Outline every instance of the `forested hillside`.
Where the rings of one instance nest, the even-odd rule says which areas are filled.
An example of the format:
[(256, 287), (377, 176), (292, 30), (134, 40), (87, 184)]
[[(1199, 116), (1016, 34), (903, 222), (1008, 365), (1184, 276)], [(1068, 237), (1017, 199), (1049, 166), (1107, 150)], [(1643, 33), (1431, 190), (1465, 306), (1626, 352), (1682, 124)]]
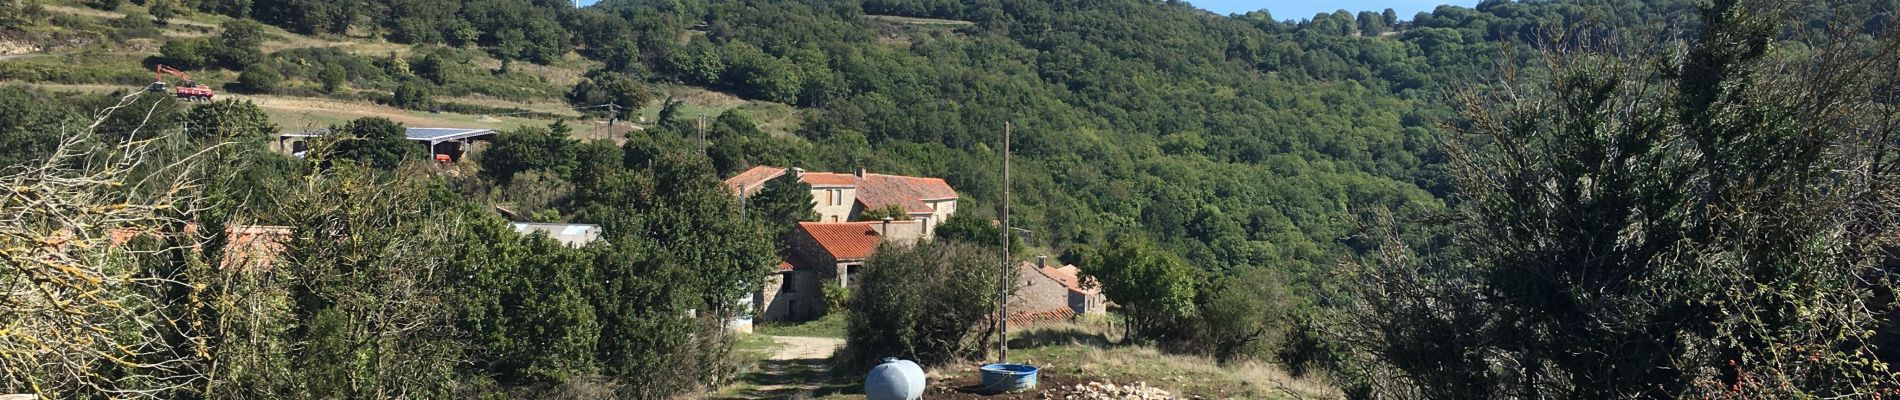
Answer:
[[(1100, 279), (1134, 339), (1223, 360), (1269, 360), (1330, 381), (1353, 397), (1664, 397), (1773, 381), (1835, 394), (1891, 388), (1873, 377), (1829, 387), (1831, 376), (1885, 372), (1869, 350), (1892, 330), (1872, 304), (1847, 315), (1813, 317), (1813, 310), (1881, 302), (1888, 286), (1825, 280), (1849, 275), (1880, 282), (1877, 226), (1827, 219), (1727, 220), (1760, 208), (1798, 217), (1819, 209), (1884, 221), (1839, 193), (1884, 193), (1884, 186), (1801, 186), (1840, 177), (1821, 173), (1882, 164), (1888, 147), (1850, 148), (1803, 125), (1874, 136), (1892, 126), (1863, 120), (1890, 110), (1831, 108), (1892, 102), (1888, 63), (1899, 1), (1814, 1), (1781, 6), (1723, 1), (1492, 1), (1405, 16), (1382, 9), (1301, 16), (1213, 14), (1174, 0), (607, 0), (589, 7), (539, 0), (86, 0), (80, 3), (0, 0), (0, 39), (50, 50), (0, 62), (0, 174), (19, 180), (3, 207), (30, 209), (31, 190), (69, 190), (74, 181), (141, 181), (105, 200), (60, 191), (83, 207), (40, 212), (0, 244), (57, 242), (71, 210), (150, 202), (88, 229), (125, 221), (160, 240), (134, 243), (135, 269), (109, 251), (80, 257), (140, 278), (119, 282), (152, 302), (128, 306), (93, 298), (82, 312), (17, 308), (11, 314), (59, 313), (39, 329), (134, 350), (33, 350), (0, 332), (0, 389), (159, 397), (450, 397), (489, 393), (664, 398), (719, 385), (733, 375), (732, 343), (715, 331), (774, 264), (773, 238), (801, 217), (795, 194), (739, 209), (717, 180), (758, 165), (944, 177), (963, 197), (950, 240), (983, 238), (1001, 207), (1003, 127), (1012, 126), (1011, 224), (1024, 229), (1028, 256), (1047, 254)], [(248, 100), (192, 105), (129, 88), (109, 94), (62, 92), (62, 86), (142, 85), (160, 62), (244, 95), (325, 99), (506, 123), (494, 144), (459, 166), (424, 166), (389, 118), (338, 118), (305, 160), (270, 153), (265, 143), (285, 127)], [(282, 273), (243, 280), (210, 272), (220, 262), (221, 237), (186, 233), (249, 224), (291, 226)], [(535, 221), (601, 224), (601, 244), (575, 248), (508, 233), (494, 205)], [(111, 284), (22, 267), (0, 279), (61, 287), (51, 305)], [(1817, 359), (1796, 372), (1753, 378), (1734, 363), (1800, 363), (1772, 350), (1794, 338)], [(1669, 274), (1643, 272), (1694, 253), (1684, 265), (1755, 265), (1762, 279), (1729, 281), (1714, 267)], [(1539, 267), (1607, 263), (1599, 254), (1623, 255), (1616, 279)], [(1688, 295), (1615, 297), (1588, 289), (1654, 284)], [(89, 318), (113, 318), (142, 333), (114, 339), (87, 332)], [(1746, 246), (1755, 243), (1826, 243), (1853, 236), (1855, 251)], [(713, 110), (674, 96), (734, 95), (744, 105)], [(1772, 162), (1757, 169), (1677, 160), (1709, 155)], [(1695, 324), (1740, 309), (1771, 309), (1781, 317)], [(1805, 73), (1809, 59), (1864, 62), (1862, 69)], [(1604, 349), (1669, 335), (1644, 358)], [(18, 265), (73, 262), (50, 250), (8, 259)], [(602, 118), (639, 127), (582, 138)], [(1804, 83), (1853, 93), (1772, 92)], [(1761, 194), (1747, 190), (1777, 183), (1814, 191)], [(1830, 339), (1787, 328), (1803, 324), (1832, 326)], [(1574, 203), (1638, 213), (1570, 213)], [(1680, 365), (1680, 373), (1602, 367)], [(676, 364), (693, 364), (692, 379), (670, 379)], [(1832, 282), (1850, 294), (1787, 282)], [(94, 172), (95, 156), (128, 166)], [(1591, 314), (1598, 300), (1626, 313)], [(1685, 134), (1671, 142), (1632, 132)]]

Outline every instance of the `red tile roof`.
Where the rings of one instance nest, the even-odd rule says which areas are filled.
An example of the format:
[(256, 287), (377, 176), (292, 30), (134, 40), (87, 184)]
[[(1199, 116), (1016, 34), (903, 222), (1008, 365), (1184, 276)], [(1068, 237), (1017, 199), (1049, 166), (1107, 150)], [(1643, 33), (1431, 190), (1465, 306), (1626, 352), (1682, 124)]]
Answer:
[[(815, 187), (850, 187), (856, 189), (856, 202), (866, 209), (884, 208), (895, 205), (912, 214), (927, 214), (935, 211), (926, 201), (956, 199), (960, 196), (942, 178), (934, 178), (879, 174), (866, 174), (862, 176), (846, 173), (805, 172), (797, 175), (802, 182)], [(759, 165), (724, 181), (736, 193), (754, 193), (767, 182), (785, 174), (787, 169)]]
[(1075, 313), (1072, 309), (1065, 307), (1047, 310), (1039, 310), (1019, 311), (1011, 312), (1008, 319), (1012, 327), (1024, 326), (1028, 326), (1044, 322), (1056, 322), (1073, 320)]
[(725, 180), (725, 184), (735, 193), (751, 194), (756, 192), (766, 183), (781, 176), (786, 172), (786, 168), (778, 168), (766, 166), (757, 166)]
[[(223, 269), (235, 267), (245, 270), (269, 270), (271, 266), (283, 252), (283, 243), (289, 239), (291, 232), (290, 227), (254, 225), (235, 225), (227, 228), (225, 250), (220, 265)], [(109, 233), (112, 246), (122, 246), (137, 237), (150, 235), (155, 236), (161, 233), (154, 230), (115, 229)], [(196, 234), (198, 224), (192, 223), (185, 226), (185, 234)], [(199, 243), (193, 241), (192, 245), (195, 250)]]
[(858, 179), (857, 201), (865, 209), (877, 209), (896, 205), (913, 214), (927, 214), (935, 210), (923, 201), (930, 200), (954, 199), (958, 197), (954, 190), (942, 179), (876, 174), (866, 174), (863, 178), (853, 177)]
[(799, 222), (799, 228), (811, 237), (835, 260), (851, 260), (868, 258), (875, 250), (882, 239), (872, 225), (882, 222), (845, 222), (835, 223), (813, 222)]
[(1100, 292), (1099, 285), (1095, 285), (1093, 281), (1080, 275), (1079, 268), (1073, 265), (1066, 265), (1062, 267), (1035, 267), (1033, 263), (1025, 261), (1022, 265), (1028, 269), (1036, 270), (1057, 281), (1070, 290), (1087, 294), (1095, 294)]
[(854, 187), (858, 186), (856, 176), (849, 174), (811, 172), (802, 174), (800, 176), (801, 181), (815, 187), (824, 186), (830, 187), (837, 186), (849, 186)]

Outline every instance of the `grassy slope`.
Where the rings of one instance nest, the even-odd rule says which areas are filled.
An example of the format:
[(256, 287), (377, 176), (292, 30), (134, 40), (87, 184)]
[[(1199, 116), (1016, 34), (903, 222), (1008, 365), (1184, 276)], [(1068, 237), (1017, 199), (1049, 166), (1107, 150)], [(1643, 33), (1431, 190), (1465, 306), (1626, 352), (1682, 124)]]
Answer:
[[(162, 30), (163, 39), (138, 39), (63, 47), (35, 54), (16, 56), (0, 61), (10, 67), (46, 71), (46, 78), (17, 82), (60, 91), (109, 92), (117, 90), (138, 90), (153, 77), (143, 62), (156, 54), (164, 39), (212, 36), (229, 17), (196, 12), (176, 17)], [(404, 110), (364, 101), (285, 95), (250, 95), (219, 93), (221, 98), (244, 98), (257, 102), (283, 130), (298, 130), (325, 126), (363, 117), (384, 117), (412, 126), (509, 128), (549, 124), (553, 120), (494, 115), (474, 115)], [(714, 117), (734, 107), (749, 112), (765, 131), (788, 136), (801, 121), (800, 110), (785, 104), (749, 100), (696, 87), (673, 85), (654, 85), (655, 90), (685, 102), (684, 118)], [(412, 47), (357, 35), (315, 37), (295, 34), (276, 27), (266, 27), (268, 39), (262, 46), (267, 53), (288, 49), (314, 47), (341, 47), (353, 53), (373, 56), (410, 54)], [(580, 80), (583, 74), (598, 63), (573, 55), (552, 65), (515, 64), (516, 70), (545, 78), (557, 94)], [(514, 108), (580, 118), (561, 98), (548, 97), (517, 101), (478, 96), (441, 97), (436, 100), (500, 108)], [(133, 10), (144, 12), (142, 7), (127, 3), (118, 12), (93, 9), (68, 0), (46, 2), (47, 10), (65, 21), (103, 26)], [(577, 138), (619, 140), (629, 130), (643, 124), (623, 122), (610, 128), (605, 121), (569, 121)], [(235, 71), (190, 71), (195, 79), (217, 88), (237, 78)], [(657, 100), (635, 114), (647, 121), (656, 120), (661, 103)], [(491, 69), (500, 67), (497, 59), (481, 57), (472, 64)], [(37, 27), (49, 31), (74, 31), (54, 23)]]
[[(1040, 366), (1046, 383), (1041, 389), (1052, 389), (1051, 385), (1101, 382), (1122, 385), (1140, 383), (1161, 388), (1178, 397), (1280, 399), (1341, 398), (1342, 394), (1325, 383), (1311, 378), (1294, 377), (1273, 365), (1251, 362), (1220, 364), (1203, 357), (1164, 354), (1151, 347), (1113, 344), (1114, 335), (1098, 325), (1052, 324), (1028, 329), (1011, 335), (1011, 361)], [(802, 395), (824, 399), (862, 399), (860, 371), (839, 371), (829, 375), (806, 369), (785, 369), (796, 376), (749, 374), (741, 376), (741, 381), (719, 392), (718, 398), (749, 398), (741, 394), (755, 387), (795, 380), (813, 388)], [(951, 389), (979, 381), (976, 371), (979, 361), (967, 364), (937, 367), (928, 372), (930, 389), (925, 393), (941, 397), (963, 398), (970, 395), (950, 393)], [(778, 330), (771, 334), (809, 333), (821, 330), (823, 323), (808, 323)], [(776, 366), (761, 358), (754, 371), (772, 370)], [(1002, 397), (1007, 398), (1037, 398), (1042, 393), (1033, 392)]]

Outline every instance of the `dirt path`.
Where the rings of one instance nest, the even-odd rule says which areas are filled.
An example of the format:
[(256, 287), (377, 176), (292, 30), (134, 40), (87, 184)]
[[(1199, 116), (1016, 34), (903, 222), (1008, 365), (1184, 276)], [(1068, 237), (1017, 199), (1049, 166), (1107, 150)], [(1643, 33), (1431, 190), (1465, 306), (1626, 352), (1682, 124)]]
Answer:
[(716, 398), (725, 399), (778, 399), (798, 397), (814, 398), (851, 390), (854, 385), (841, 381), (831, 373), (829, 359), (844, 343), (843, 339), (811, 337), (774, 336), (770, 337), (782, 346), (773, 356), (762, 362), (752, 371), (741, 376), (739, 384)]
[(844, 340), (833, 338), (782, 336), (773, 336), (772, 339), (784, 346), (770, 360), (828, 359), (844, 344)]

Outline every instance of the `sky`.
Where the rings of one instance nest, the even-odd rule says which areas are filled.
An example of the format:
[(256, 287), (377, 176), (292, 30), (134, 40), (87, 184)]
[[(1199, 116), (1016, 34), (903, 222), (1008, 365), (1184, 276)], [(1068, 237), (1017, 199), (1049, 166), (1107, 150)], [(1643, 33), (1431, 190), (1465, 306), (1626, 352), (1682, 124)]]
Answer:
[[(1393, 8), (1401, 19), (1408, 20), (1418, 12), (1430, 10), (1441, 4), (1455, 4), (1469, 7), (1475, 5), (1477, 0), (1277, 0), (1188, 0), (1189, 3), (1220, 14), (1242, 13), (1263, 9), (1269, 10), (1275, 19), (1283, 20), (1292, 19), (1309, 19), (1317, 13), (1333, 11), (1343, 9), (1355, 14), (1360, 10), (1381, 11), (1386, 8)], [(599, 0), (576, 0), (580, 6), (590, 5)]]

